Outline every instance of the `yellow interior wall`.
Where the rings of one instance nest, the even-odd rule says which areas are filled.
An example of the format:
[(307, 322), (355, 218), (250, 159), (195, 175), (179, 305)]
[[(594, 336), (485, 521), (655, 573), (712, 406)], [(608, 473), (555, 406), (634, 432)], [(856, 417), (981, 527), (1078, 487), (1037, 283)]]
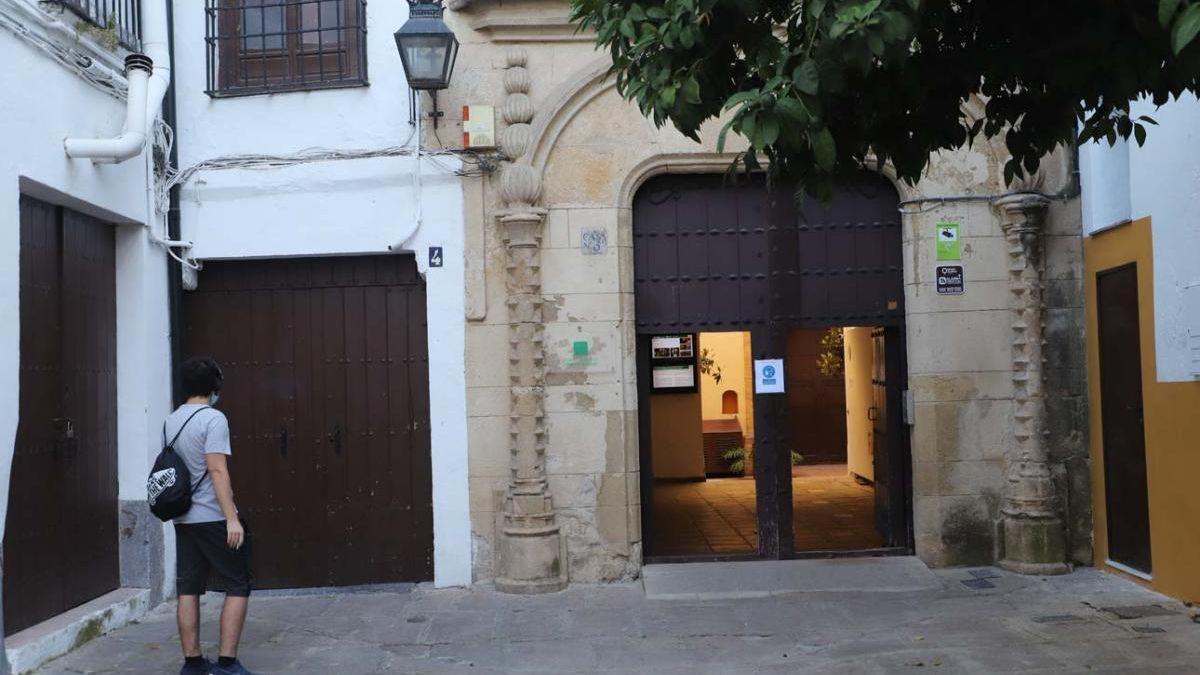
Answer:
[(873, 386), (872, 382), (873, 358), (872, 328), (852, 327), (844, 329), (844, 372), (846, 396), (847, 462), (849, 471), (870, 480), (874, 480), (873, 470), (872, 425), (868, 417), (868, 411), (872, 405)]
[(745, 445), (747, 449), (754, 449), (754, 389), (753, 384), (754, 380), (753, 357), (751, 338), (750, 332), (742, 332), (743, 351), (743, 390), (745, 394), (744, 401), (741, 401), (739, 418), (743, 429)]
[(739, 411), (736, 416), (739, 421), (744, 435), (750, 435), (751, 430), (746, 420), (752, 420), (752, 397), (748, 395), (747, 383), (752, 380), (747, 375), (746, 369), (748, 360), (747, 345), (749, 333), (735, 332), (720, 332), (718, 333), (701, 333), (699, 337), (699, 348), (708, 350), (715, 363), (722, 368), (722, 378), (720, 384), (715, 383), (710, 375), (700, 374), (701, 399), (703, 419), (713, 420), (722, 419), (731, 419), (735, 416), (722, 413), (722, 396), (725, 391), (733, 390), (738, 396)]
[(660, 479), (701, 479), (705, 478), (700, 393), (687, 394), (661, 394), (651, 395), (651, 452), (653, 476)]
[(1104, 567), (1108, 558), (1100, 394), (1096, 273), (1130, 263), (1137, 263), (1141, 352), (1153, 578), (1150, 585), (1158, 591), (1187, 601), (1200, 601), (1200, 489), (1196, 489), (1200, 468), (1200, 443), (1195, 422), (1200, 414), (1200, 383), (1158, 383), (1156, 373), (1151, 219), (1147, 218), (1084, 239), (1087, 304), (1090, 429), (1096, 564)]

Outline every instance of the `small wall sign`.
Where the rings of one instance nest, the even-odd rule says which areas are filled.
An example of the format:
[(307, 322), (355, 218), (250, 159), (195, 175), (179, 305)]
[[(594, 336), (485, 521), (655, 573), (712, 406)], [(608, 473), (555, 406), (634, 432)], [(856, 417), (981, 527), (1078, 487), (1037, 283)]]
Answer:
[(607, 231), (602, 229), (588, 229), (581, 232), (581, 250), (584, 255), (602, 255), (608, 251)]
[(698, 391), (696, 351), (695, 347), (697, 340), (696, 334), (673, 334), (654, 336), (650, 339), (650, 349), (651, 391), (655, 393), (693, 393)]
[(439, 246), (429, 246), (429, 267), (442, 267), (444, 262), (443, 255), (443, 247)]
[(935, 270), (936, 282), (936, 291), (938, 295), (962, 295), (965, 291), (964, 268), (962, 265), (938, 265)]
[(764, 394), (785, 393), (784, 368), (784, 359), (756, 359), (754, 363), (755, 375), (755, 393)]
[(945, 222), (937, 224), (937, 261), (957, 261), (961, 259), (960, 224)]

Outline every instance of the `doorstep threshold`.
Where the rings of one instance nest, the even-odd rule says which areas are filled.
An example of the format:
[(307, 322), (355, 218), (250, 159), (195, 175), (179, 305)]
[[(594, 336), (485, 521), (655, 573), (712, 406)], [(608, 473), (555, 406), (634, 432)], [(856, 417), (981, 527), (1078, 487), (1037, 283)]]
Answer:
[(19, 675), (30, 672), (50, 661), (62, 656), (107, 633), (127, 625), (143, 617), (150, 609), (151, 589), (120, 588), (5, 638), (4, 643), (12, 674)]
[(892, 556), (886, 557), (755, 561), (647, 565), (642, 568), (643, 588), (648, 599), (705, 600), (752, 598), (794, 593), (817, 592), (907, 592), (940, 589), (943, 585), (933, 572), (919, 559), (913, 556)]

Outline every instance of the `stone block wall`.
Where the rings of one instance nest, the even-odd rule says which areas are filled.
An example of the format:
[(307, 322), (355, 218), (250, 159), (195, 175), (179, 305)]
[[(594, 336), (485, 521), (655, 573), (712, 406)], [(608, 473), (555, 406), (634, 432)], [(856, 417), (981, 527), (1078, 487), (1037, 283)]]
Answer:
[[(635, 577), (641, 567), (640, 496), (631, 222), (632, 197), (640, 181), (658, 172), (723, 172), (731, 158), (714, 152), (718, 121), (702, 130), (703, 144), (695, 144), (671, 128), (657, 129), (605, 82), (603, 56), (574, 34), (561, 3), (529, 1), (506, 5), (474, 4), (448, 17), (463, 43), (456, 76), (471, 85), (446, 92), (444, 108), (455, 111), (462, 102), (502, 104), (505, 56), (513, 47), (525, 50), (531, 83), (527, 99), (534, 109), (532, 150), (521, 161), (531, 162), (541, 179), (538, 207), (545, 209), (541, 245), (544, 344), (545, 470), (566, 545), (571, 582), (613, 581)], [(911, 433), (916, 553), (931, 565), (991, 564), (1002, 555), (998, 526), (1007, 459), (1014, 448), (1012, 322), (1009, 303), (1009, 253), (999, 217), (985, 197), (1009, 191), (1001, 182), (1003, 150), (980, 140), (973, 149), (939, 155), (918, 186), (897, 185), (902, 200), (954, 197), (905, 205), (903, 247), (909, 383), (915, 406)], [(467, 248), (468, 288), (467, 354), (471, 500), (476, 580), (492, 579), (497, 526), (509, 475), (509, 399), (504, 245), (498, 233), (501, 173), (473, 180), (468, 190), (479, 212), (467, 214)], [(1047, 389), (1050, 451), (1073, 560), (1090, 560), (1091, 533), (1084, 391), (1080, 221), (1077, 198), (1054, 200), (1047, 214), (1045, 244)], [(961, 296), (937, 296), (934, 283), (936, 224), (947, 221), (960, 223), (967, 292)], [(1028, 189), (1051, 193), (1069, 183), (1070, 167), (1065, 156), (1053, 156)], [(584, 254), (583, 232), (602, 232), (608, 245), (596, 254)], [(587, 356), (576, 354), (576, 342), (587, 343)]]

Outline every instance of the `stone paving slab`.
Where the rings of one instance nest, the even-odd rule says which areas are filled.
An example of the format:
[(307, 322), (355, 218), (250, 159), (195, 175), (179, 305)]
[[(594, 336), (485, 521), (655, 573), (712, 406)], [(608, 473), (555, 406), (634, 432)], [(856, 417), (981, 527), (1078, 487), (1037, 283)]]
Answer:
[[(994, 588), (973, 590), (960, 583), (973, 577), (968, 569), (929, 572), (934, 584), (917, 590), (808, 592), (739, 599), (694, 598), (663, 601), (647, 598), (638, 585), (574, 586), (559, 594), (531, 597), (502, 595), (486, 588), (438, 590), (422, 586), (406, 591), (257, 596), (253, 598), (242, 657), (258, 673), (350, 675), (380, 673), (689, 673), (885, 673), (935, 671), (941, 673), (1200, 673), (1200, 624), (1192, 622), (1181, 605), (1120, 578), (1089, 569), (1063, 577), (1040, 579), (988, 570)], [(172, 603), (151, 611), (143, 621), (98, 639), (38, 672), (46, 675), (93, 673), (161, 674), (178, 672), (179, 658)], [(205, 646), (213, 654), (220, 596), (212, 596), (203, 603)], [(1101, 607), (1160, 607), (1164, 612), (1124, 620)], [(1153, 626), (1163, 632), (1144, 633), (1138, 626)]]
[(722, 562), (703, 564), (682, 564), (648, 565), (643, 569), (643, 584), (647, 598), (655, 599), (726, 599), (749, 598), (800, 592), (859, 591), (878, 591), (895, 592), (929, 590), (941, 586), (937, 578), (918, 558), (905, 556), (804, 560)]

